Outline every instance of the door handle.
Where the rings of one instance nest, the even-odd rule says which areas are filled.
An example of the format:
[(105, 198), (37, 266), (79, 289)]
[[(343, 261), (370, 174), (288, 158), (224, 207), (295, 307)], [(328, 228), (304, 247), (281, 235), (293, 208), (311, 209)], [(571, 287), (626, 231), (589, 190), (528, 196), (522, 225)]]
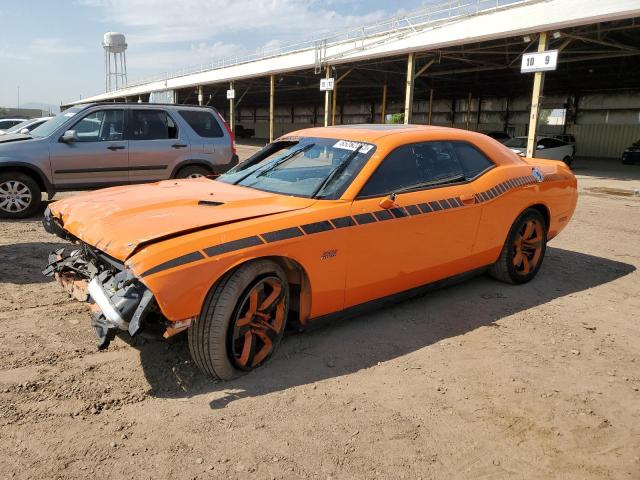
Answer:
[(121, 145), (111, 145), (107, 147), (107, 148), (112, 151), (119, 150), (124, 150), (125, 148), (125, 146)]
[(472, 204), (476, 203), (476, 198), (474, 194), (464, 194), (459, 196), (459, 197), (463, 204), (469, 205)]
[(180, 148), (184, 148), (188, 146), (189, 145), (183, 144), (181, 144), (177, 143), (172, 145), (172, 148), (178, 149)]

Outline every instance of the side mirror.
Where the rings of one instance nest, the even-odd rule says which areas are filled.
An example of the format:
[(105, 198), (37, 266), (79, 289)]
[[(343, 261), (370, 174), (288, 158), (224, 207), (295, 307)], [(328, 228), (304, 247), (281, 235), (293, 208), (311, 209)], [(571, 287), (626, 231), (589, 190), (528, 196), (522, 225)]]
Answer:
[(546, 147), (542, 146), (544, 145), (538, 144), (536, 148), (538, 150), (542, 150)]
[(60, 140), (61, 142), (66, 143), (72, 143), (78, 141), (78, 136), (76, 131), (74, 130), (66, 130)]
[(25, 128), (24, 128), (19, 131), (20, 134), (28, 134), (30, 133), (29, 129)]
[(379, 206), (384, 209), (388, 209), (392, 208), (396, 206), (395, 202), (396, 198), (397, 197), (395, 193), (391, 193), (388, 197), (385, 198), (380, 201)]

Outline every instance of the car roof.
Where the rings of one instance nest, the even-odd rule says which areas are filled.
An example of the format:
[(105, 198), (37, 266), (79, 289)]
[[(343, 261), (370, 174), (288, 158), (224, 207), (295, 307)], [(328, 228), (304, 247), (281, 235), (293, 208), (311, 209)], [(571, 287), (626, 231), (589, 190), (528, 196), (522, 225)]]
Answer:
[(76, 107), (80, 107), (87, 108), (97, 106), (115, 106), (120, 107), (125, 106), (135, 108), (150, 106), (171, 107), (188, 108), (216, 110), (213, 106), (186, 104), (155, 103), (143, 102), (140, 103), (136, 102), (91, 102), (89, 103), (85, 103), (73, 105)]
[[(461, 130), (445, 127), (420, 125), (388, 124), (353, 124), (351, 125), (345, 125), (326, 127), (313, 127), (284, 134), (281, 138), (294, 137), (298, 136), (307, 137), (334, 138), (357, 141), (374, 142), (384, 137), (390, 136), (399, 137), (412, 137), (416, 134), (423, 134), (426, 141), (432, 136), (434, 140), (440, 139), (449, 133), (458, 132)], [(483, 135), (476, 132), (466, 131), (470, 135)]]

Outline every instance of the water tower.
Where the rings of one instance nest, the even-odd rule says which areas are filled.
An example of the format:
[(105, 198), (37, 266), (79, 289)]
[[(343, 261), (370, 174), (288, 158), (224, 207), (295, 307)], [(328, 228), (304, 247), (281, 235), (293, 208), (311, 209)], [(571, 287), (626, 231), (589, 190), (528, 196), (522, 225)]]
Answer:
[(105, 54), (105, 87), (107, 92), (123, 87), (127, 85), (126, 52), (127, 44), (124, 34), (115, 32), (106, 32), (103, 37), (103, 46)]

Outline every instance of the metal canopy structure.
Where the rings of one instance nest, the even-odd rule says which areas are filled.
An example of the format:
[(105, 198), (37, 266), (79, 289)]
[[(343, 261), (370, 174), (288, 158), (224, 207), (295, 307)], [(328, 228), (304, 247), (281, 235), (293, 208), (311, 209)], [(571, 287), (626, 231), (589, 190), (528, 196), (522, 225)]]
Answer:
[[(569, 118), (575, 122), (581, 99), (588, 95), (622, 92), (640, 92), (640, 3), (636, 0), (469, 0), (453, 1), (396, 18), (318, 39), (286, 45), (275, 51), (265, 51), (241, 58), (223, 59), (213, 64), (164, 76), (89, 98), (82, 101), (146, 101), (151, 92), (173, 90), (178, 103), (200, 103), (214, 106), (226, 115), (232, 125), (255, 126), (259, 137), (271, 139), (284, 132), (311, 125), (350, 123), (355, 121), (382, 122), (388, 114), (401, 114), (405, 122), (444, 124), (464, 128), (510, 128), (516, 111), (520, 113), (519, 127), (513, 127), (514, 133), (523, 134), (531, 117), (537, 125), (538, 106), (565, 109)], [(520, 65), (523, 54), (542, 48), (559, 51), (557, 70), (541, 76), (537, 94), (534, 79), (538, 74), (521, 74)], [(335, 79), (334, 92), (320, 92), (320, 78)], [(500, 111), (500, 121), (485, 118), (490, 111)], [(228, 100), (225, 92), (233, 86), (236, 98)]]

